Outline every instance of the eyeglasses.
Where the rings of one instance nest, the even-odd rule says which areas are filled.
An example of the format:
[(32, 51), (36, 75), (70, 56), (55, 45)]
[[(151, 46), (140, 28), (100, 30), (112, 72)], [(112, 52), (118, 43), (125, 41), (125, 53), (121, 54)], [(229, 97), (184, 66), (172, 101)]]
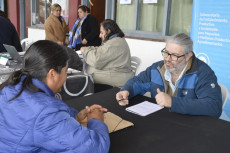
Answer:
[(185, 54), (180, 56), (179, 56), (172, 54), (171, 54), (164, 48), (161, 52), (163, 57), (166, 58), (167, 58), (169, 55), (172, 61), (176, 61), (181, 57), (185, 56)]

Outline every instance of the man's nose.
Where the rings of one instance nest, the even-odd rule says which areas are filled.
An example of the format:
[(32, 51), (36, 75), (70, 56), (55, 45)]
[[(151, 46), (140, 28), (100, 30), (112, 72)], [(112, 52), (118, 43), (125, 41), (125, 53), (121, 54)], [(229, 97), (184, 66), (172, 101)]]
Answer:
[(171, 56), (169, 54), (165, 59), (165, 60), (170, 61), (171, 61)]

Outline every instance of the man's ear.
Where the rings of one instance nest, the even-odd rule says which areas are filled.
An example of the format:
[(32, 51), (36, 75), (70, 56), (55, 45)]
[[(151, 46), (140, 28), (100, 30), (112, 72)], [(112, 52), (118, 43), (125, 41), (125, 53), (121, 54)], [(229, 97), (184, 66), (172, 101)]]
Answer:
[(110, 28), (109, 30), (108, 28), (108, 34), (112, 33), (111, 32)]
[(189, 52), (186, 57), (186, 62), (188, 62), (193, 55), (193, 52)]

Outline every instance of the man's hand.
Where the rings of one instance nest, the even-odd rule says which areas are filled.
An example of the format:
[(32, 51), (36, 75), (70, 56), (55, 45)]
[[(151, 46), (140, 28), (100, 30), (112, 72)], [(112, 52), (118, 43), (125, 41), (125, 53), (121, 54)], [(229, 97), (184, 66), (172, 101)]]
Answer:
[(83, 53), (86, 47), (81, 47), (80, 50), (83, 55)]
[(57, 42), (58, 44), (63, 46), (65, 44), (63, 42), (59, 41)]
[(69, 39), (66, 35), (65, 44), (69, 45), (67, 44), (69, 44)]
[(162, 93), (158, 87), (157, 89), (157, 93), (155, 97), (157, 104), (164, 107), (171, 108), (172, 102), (171, 96), (170, 96), (167, 94), (163, 92)]
[(119, 105), (124, 106), (128, 105), (129, 104), (128, 95), (129, 97), (129, 93), (126, 89), (125, 91), (121, 91), (116, 94), (116, 98), (119, 104)]
[(85, 45), (86, 43), (87, 45), (87, 40), (84, 38), (81, 43)]

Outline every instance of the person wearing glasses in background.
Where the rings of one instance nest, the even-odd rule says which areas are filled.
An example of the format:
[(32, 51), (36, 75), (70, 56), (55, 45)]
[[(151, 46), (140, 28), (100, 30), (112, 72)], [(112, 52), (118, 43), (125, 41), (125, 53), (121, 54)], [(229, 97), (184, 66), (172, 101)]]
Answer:
[(222, 110), (222, 101), (221, 90), (217, 82), (217, 78), (214, 72), (207, 64), (195, 57), (193, 50), (193, 42), (190, 37), (185, 34), (181, 33), (172, 36), (167, 40), (165, 48), (161, 52), (163, 56), (163, 61), (156, 62), (149, 67), (138, 75), (129, 80), (121, 90), (121, 91), (116, 94), (116, 98), (120, 105), (124, 106), (129, 103), (129, 99), (139, 94), (143, 95), (147, 92), (151, 92), (151, 97), (156, 99), (156, 103), (159, 105), (171, 109), (169, 111), (183, 114), (198, 115), (204, 115), (216, 117), (220, 117)]
[(63, 45), (68, 44), (68, 34), (69, 30), (68, 26), (65, 21), (63, 17), (61, 15), (61, 11), (62, 9), (60, 5), (56, 3), (52, 5), (51, 8), (52, 13), (51, 14), (47, 19), (45, 22), (45, 28), (46, 40), (50, 40), (59, 44), (59, 45)]

